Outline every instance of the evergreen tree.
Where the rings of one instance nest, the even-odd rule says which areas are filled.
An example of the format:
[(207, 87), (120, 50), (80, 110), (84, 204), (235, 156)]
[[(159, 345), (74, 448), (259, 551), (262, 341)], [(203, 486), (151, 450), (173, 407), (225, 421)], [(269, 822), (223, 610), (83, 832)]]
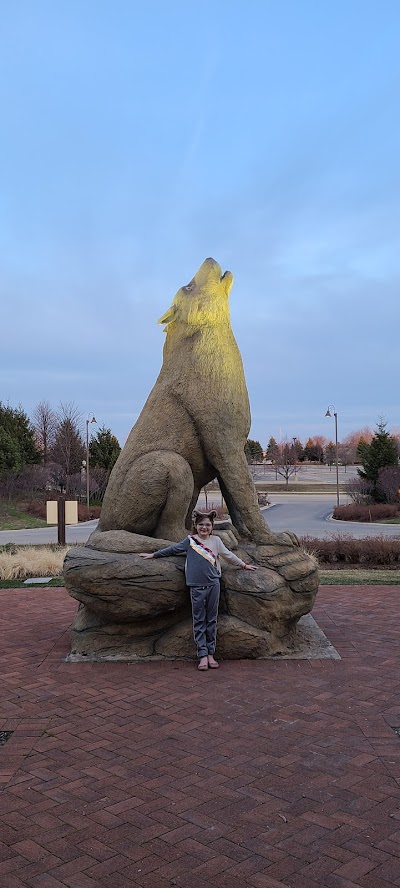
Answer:
[(364, 460), (368, 455), (370, 445), (362, 435), (359, 439), (356, 449), (356, 460), (362, 464), (364, 464)]
[(259, 441), (255, 441), (251, 439), (247, 439), (245, 446), (245, 452), (248, 463), (262, 462), (263, 458), (263, 451), (261, 445)]
[(323, 461), (324, 452), (322, 444), (310, 437), (307, 441), (304, 448), (302, 459), (312, 462), (318, 462), (322, 463)]
[(14, 409), (7, 405), (3, 405), (0, 401), (0, 475), (12, 472), (19, 472), (24, 466), (39, 463), (41, 459), (41, 454), (35, 442), (34, 431), (26, 414), (21, 407)]
[(99, 430), (96, 436), (92, 438), (89, 446), (90, 456), (90, 465), (102, 468), (110, 472), (114, 465), (121, 451), (121, 448), (117, 439), (104, 425)]
[(296, 452), (297, 458), (300, 462), (304, 459), (304, 451), (303, 446), (300, 440), (296, 437), (294, 437), (293, 440), (294, 448)]
[(275, 439), (272, 435), (269, 440), (266, 452), (266, 458), (274, 462), (277, 457), (279, 453), (279, 448)]
[(336, 448), (334, 443), (333, 442), (329, 442), (325, 449), (325, 460), (327, 464), (331, 467), (335, 462), (336, 458)]
[(372, 483), (373, 487), (373, 496), (378, 502), (382, 497), (377, 484), (381, 470), (389, 466), (398, 466), (398, 448), (396, 439), (389, 434), (386, 430), (386, 423), (381, 419), (377, 426), (377, 430), (374, 435), (370, 444), (364, 444), (359, 449), (363, 462), (363, 469), (357, 469), (358, 473), (361, 478)]

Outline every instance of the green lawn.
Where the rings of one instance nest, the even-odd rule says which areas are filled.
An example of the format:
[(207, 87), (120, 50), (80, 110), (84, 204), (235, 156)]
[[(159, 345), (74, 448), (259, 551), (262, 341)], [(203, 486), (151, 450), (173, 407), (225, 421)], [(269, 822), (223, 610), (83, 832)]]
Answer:
[(0, 530), (10, 530), (27, 529), (47, 526), (46, 521), (28, 514), (28, 513), (22, 511), (17, 503), (0, 500)]
[(61, 587), (65, 585), (62, 577), (52, 579), (47, 583), (46, 583), (41, 586), (35, 583), (33, 584), (25, 584), (23, 579), (7, 580), (0, 580), (0, 589), (24, 589), (28, 588), (32, 589), (36, 587), (42, 594), (44, 589), (49, 586), (52, 587)]
[(376, 523), (383, 524), (400, 524), (400, 517), (396, 517), (394, 518), (389, 518), (378, 522)]
[(374, 570), (358, 569), (328, 570), (320, 568), (320, 584), (324, 586), (329, 585), (400, 585), (400, 570), (388, 570), (383, 568)]

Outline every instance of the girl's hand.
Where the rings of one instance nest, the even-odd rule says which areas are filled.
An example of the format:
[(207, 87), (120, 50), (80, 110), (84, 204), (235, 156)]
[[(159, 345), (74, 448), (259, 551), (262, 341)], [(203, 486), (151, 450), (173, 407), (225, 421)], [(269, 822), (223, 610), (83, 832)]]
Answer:
[(151, 559), (154, 557), (153, 554), (154, 553), (137, 553), (138, 556), (147, 559)]
[(244, 569), (249, 570), (257, 570), (258, 568), (258, 566), (251, 564), (246, 564), (248, 563), (244, 564)]

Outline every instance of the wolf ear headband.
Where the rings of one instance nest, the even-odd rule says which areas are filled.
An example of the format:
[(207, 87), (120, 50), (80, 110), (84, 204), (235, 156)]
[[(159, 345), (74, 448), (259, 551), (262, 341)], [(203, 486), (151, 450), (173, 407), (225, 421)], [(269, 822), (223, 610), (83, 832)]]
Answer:
[(193, 524), (204, 518), (207, 518), (213, 523), (217, 516), (217, 511), (213, 510), (206, 512), (195, 510), (192, 513), (192, 518)]

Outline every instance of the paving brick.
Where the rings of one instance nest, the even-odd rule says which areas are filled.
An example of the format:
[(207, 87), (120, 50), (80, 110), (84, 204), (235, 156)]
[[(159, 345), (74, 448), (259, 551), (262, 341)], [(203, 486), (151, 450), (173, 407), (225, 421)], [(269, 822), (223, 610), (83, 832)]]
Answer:
[(393, 884), (400, 884), (400, 859), (396, 857), (391, 857), (393, 858), (389, 859), (382, 864), (376, 867), (374, 871), (374, 875), (378, 878), (385, 879)]
[(284, 883), (270, 877), (265, 873), (260, 873), (249, 877), (249, 885), (253, 888), (288, 888), (288, 882)]
[(47, 873), (45, 873), (33, 878), (29, 881), (29, 885), (33, 888), (65, 888), (65, 882), (61, 882), (57, 879)]
[(192, 872), (195, 881), (198, 876), (203, 879), (211, 879), (217, 874), (233, 867), (234, 861), (229, 857), (222, 855), (217, 855), (210, 859), (195, 866)]
[[(205, 845), (194, 839), (189, 838), (184, 840), (176, 846), (176, 850), (181, 853), (182, 856), (186, 855), (190, 855), (196, 858), (200, 861), (209, 860), (221, 853), (223, 848), (215, 842), (212, 848)], [(236, 846), (232, 845), (233, 852), (241, 854), (241, 850)], [(244, 852), (244, 857), (248, 856), (249, 852)], [(244, 859), (241, 856), (240, 859)]]
[(335, 869), (335, 874), (346, 879), (355, 881), (360, 877), (370, 872), (371, 870), (375, 870), (377, 865), (376, 862), (368, 858), (359, 856), (355, 856), (352, 860)]
[(3, 706), (0, 717), (0, 730), (14, 730), (13, 738), (0, 751), (0, 881), (9, 888), (170, 888), (171, 882), (186, 888), (296, 888), (400, 888), (400, 790), (398, 780), (400, 741), (391, 728), (400, 725), (398, 690), (400, 651), (396, 593), (386, 587), (325, 587), (319, 591), (314, 616), (343, 658), (335, 661), (242, 661), (222, 663), (220, 671), (201, 682), (192, 663), (67, 664), (68, 630), (76, 605), (61, 589), (21, 590), (13, 596), (0, 589), (0, 618), (5, 624), (0, 655)]
[(51, 868), (50, 874), (62, 881), (71, 876), (82, 873), (97, 862), (92, 858), (87, 855), (82, 855), (61, 865)]
[(396, 884), (380, 878), (375, 875), (374, 870), (372, 872), (360, 878), (359, 883), (362, 888), (389, 888), (393, 888), (393, 884)]
[(333, 873), (325, 877), (324, 885), (327, 888), (360, 888), (360, 881), (355, 882), (353, 881)]

